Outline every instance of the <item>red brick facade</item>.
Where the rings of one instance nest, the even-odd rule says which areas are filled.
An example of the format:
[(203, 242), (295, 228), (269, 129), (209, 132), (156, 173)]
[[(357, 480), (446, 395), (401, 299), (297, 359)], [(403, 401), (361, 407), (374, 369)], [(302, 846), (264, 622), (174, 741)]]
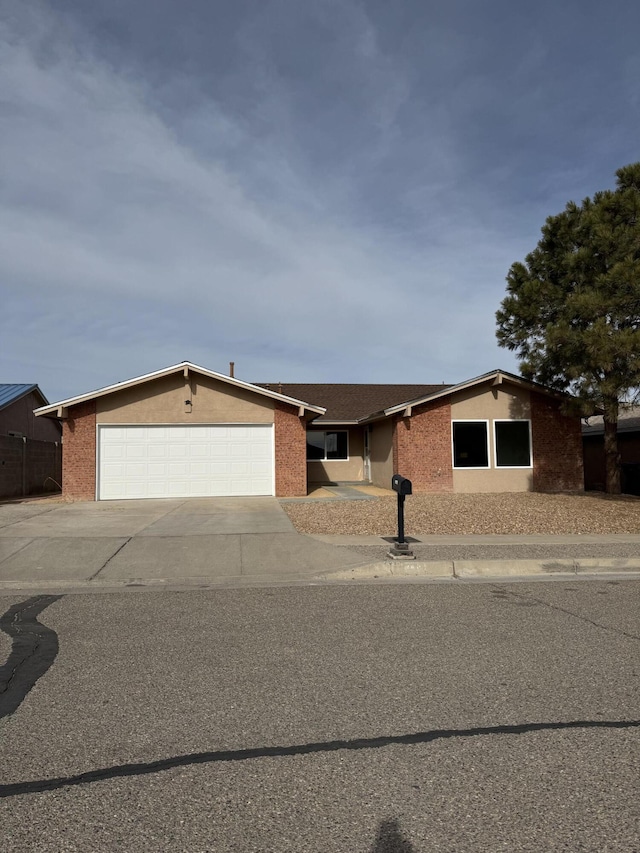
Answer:
[(562, 414), (558, 400), (536, 392), (531, 392), (531, 416), (533, 455), (533, 491), (542, 492), (582, 491), (584, 487), (582, 441), (580, 419), (575, 416), (567, 416)]
[(298, 416), (297, 410), (289, 406), (276, 401), (274, 410), (275, 448), (275, 466), (276, 496), (283, 497), (306, 496), (307, 492), (306, 428), (305, 420)]
[[(95, 500), (96, 492), (96, 412), (95, 401), (77, 405), (69, 410), (69, 417), (63, 421), (63, 497), (76, 500)], [(304, 420), (299, 417), (296, 409), (276, 402), (274, 414), (275, 420), (275, 463), (276, 495), (281, 497), (294, 496), (307, 496), (306, 428)]]
[[(453, 491), (451, 420), (451, 401), (447, 398), (433, 401), (414, 408), (411, 417), (396, 416), (393, 425), (393, 471), (411, 479), (415, 493), (440, 493)], [(562, 415), (559, 400), (533, 391), (530, 396), (533, 452), (533, 491), (581, 491), (584, 487), (580, 419)], [(68, 418), (63, 421), (63, 496), (68, 499), (96, 500), (96, 403), (91, 401), (70, 407)], [(278, 497), (307, 496), (306, 421), (300, 417), (296, 407), (274, 400), (275, 484), (275, 492)]]
[(96, 405), (94, 400), (70, 408), (68, 418), (63, 421), (63, 466), (62, 475), (63, 497), (70, 499), (85, 500), (95, 500), (96, 494)]
[(412, 412), (412, 416), (405, 418), (400, 415), (396, 417), (393, 435), (393, 455), (394, 471), (410, 479), (415, 492), (453, 492), (452, 452), (451, 447), (451, 406), (449, 401), (438, 400), (422, 406)]

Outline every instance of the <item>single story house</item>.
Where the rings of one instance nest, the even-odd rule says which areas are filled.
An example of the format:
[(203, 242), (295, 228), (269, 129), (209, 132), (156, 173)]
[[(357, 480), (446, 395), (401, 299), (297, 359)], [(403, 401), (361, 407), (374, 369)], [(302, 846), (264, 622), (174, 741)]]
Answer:
[(49, 404), (46, 398), (36, 383), (0, 383), (0, 498), (16, 498), (59, 490), (62, 463), (61, 448), (61, 438), (62, 428), (57, 418), (35, 418), (33, 409)]
[(393, 472), (411, 478), (415, 492), (579, 491), (583, 488), (580, 418), (563, 415), (561, 395), (499, 369), (456, 385), (343, 385), (250, 383), (186, 362), (37, 409), (35, 415), (60, 418), (63, 425), (63, 494), (69, 498), (91, 500), (133, 498), (250, 495), (305, 496), (310, 483), (363, 482), (389, 487)]

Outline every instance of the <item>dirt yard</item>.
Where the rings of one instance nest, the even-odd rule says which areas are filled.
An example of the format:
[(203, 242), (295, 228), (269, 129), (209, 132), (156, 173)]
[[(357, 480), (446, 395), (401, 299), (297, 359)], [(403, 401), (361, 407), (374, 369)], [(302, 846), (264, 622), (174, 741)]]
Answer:
[[(598, 534), (640, 533), (640, 498), (626, 496), (613, 498), (597, 492), (580, 495), (556, 495), (533, 493), (414, 495), (405, 499), (405, 526), (407, 535), (415, 534), (432, 535), (497, 534), (527, 535)], [(355, 534), (390, 535), (397, 531), (397, 503), (395, 496), (364, 500), (317, 500), (312, 502), (288, 503), (282, 505), (298, 532), (312, 534)]]

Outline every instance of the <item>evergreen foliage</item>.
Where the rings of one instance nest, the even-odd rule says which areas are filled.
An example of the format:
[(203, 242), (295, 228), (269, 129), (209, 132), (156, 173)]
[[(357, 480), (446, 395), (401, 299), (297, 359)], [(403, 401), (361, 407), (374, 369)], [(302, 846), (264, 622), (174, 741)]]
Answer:
[(616, 189), (602, 191), (578, 204), (571, 201), (561, 213), (547, 218), (537, 247), (521, 262), (513, 263), (507, 277), (507, 294), (496, 314), (498, 344), (517, 353), (522, 375), (558, 390), (573, 393), (586, 413), (597, 407), (604, 413), (607, 492), (620, 492), (620, 469), (616, 435), (619, 402), (640, 388), (640, 162), (618, 169)]

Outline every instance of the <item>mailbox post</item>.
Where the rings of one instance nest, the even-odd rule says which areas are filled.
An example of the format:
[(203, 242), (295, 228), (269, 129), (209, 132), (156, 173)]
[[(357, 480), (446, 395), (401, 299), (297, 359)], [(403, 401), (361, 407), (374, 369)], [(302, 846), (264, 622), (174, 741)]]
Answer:
[(405, 497), (412, 494), (412, 484), (410, 480), (398, 474), (394, 474), (391, 481), (392, 488), (397, 494), (398, 532), (395, 546), (390, 548), (389, 556), (394, 559), (415, 559), (413, 552), (409, 550), (408, 545), (405, 539), (404, 524), (404, 507)]

